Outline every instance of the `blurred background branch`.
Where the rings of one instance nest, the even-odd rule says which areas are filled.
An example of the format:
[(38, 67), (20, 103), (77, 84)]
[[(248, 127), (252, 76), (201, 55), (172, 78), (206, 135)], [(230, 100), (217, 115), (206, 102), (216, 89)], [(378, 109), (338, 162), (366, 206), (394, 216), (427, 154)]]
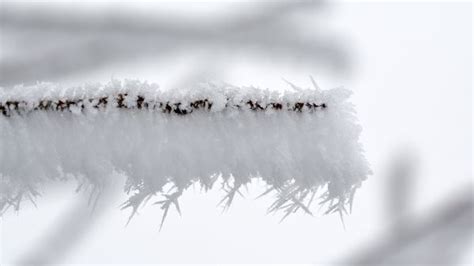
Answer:
[(340, 71), (348, 67), (348, 56), (342, 44), (326, 29), (318, 29), (317, 25), (311, 26), (312, 31), (303, 31), (301, 25), (301, 17), (312, 18), (318, 15), (318, 10), (325, 6), (319, 1), (280, 1), (282, 2), (242, 3), (233, 3), (219, 12), (214, 12), (204, 17), (182, 16), (170, 15), (159, 10), (153, 15), (141, 15), (130, 12), (103, 11), (90, 14), (72, 9), (60, 10), (50, 10), (40, 5), (17, 6), (13, 4), (3, 4), (1, 9), (0, 28), (2, 35), (2, 50), (10, 52), (0, 57), (0, 85), (7, 86), (19, 83), (29, 83), (39, 81), (53, 81), (62, 76), (89, 71), (115, 63), (119, 63), (146, 58), (152, 58), (158, 61), (168, 60), (172, 62), (181, 55), (202, 54), (207, 62), (230, 62), (237, 56), (253, 57), (272, 62), (300, 64), (313, 68), (326, 68), (332, 71)]
[(458, 265), (462, 257), (472, 244), (472, 239), (474, 231), (473, 216), (474, 203), (473, 198), (472, 184), (469, 184), (466, 188), (450, 201), (441, 203), (438, 209), (433, 210), (430, 214), (425, 217), (420, 218), (411, 217), (413, 218), (405, 217), (406, 221), (400, 220), (399, 222), (405, 225), (387, 233), (387, 235), (379, 237), (379, 240), (353, 255), (343, 262), (344, 265), (447, 265)]

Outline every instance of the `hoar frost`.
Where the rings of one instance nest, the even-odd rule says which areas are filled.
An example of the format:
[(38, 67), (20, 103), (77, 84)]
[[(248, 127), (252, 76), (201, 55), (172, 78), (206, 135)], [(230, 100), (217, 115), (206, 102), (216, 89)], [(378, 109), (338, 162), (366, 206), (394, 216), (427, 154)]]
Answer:
[(179, 210), (178, 197), (194, 183), (208, 190), (217, 182), (223, 182), (222, 187), (226, 194), (221, 203), (228, 207), (241, 187), (250, 183), (255, 178), (261, 178), (269, 186), (264, 195), (275, 195), (275, 200), (268, 211), (282, 211), (284, 217), (299, 210), (311, 214), (311, 204), (316, 196), (322, 204), (327, 204), (326, 213), (337, 212), (341, 214), (351, 207), (355, 191), (370, 173), (358, 139), (361, 129), (357, 124), (353, 105), (347, 101), (351, 93), (341, 88), (327, 90), (294, 88), (284, 93), (250, 87), (237, 87), (226, 84), (202, 84), (191, 89), (161, 91), (156, 85), (134, 81), (114, 81), (104, 85), (86, 85), (79, 87), (64, 88), (58, 85), (44, 83), (29, 87), (0, 88), (0, 159), (0, 209), (2, 213), (10, 207), (18, 208), (24, 199), (33, 199), (47, 182), (58, 179), (73, 178), (99, 189), (110, 181), (107, 177), (118, 172), (127, 176), (125, 190), (130, 196), (122, 208), (131, 208), (133, 216), (139, 206), (151, 198), (162, 196), (164, 200), (159, 201), (166, 215), (171, 205)]

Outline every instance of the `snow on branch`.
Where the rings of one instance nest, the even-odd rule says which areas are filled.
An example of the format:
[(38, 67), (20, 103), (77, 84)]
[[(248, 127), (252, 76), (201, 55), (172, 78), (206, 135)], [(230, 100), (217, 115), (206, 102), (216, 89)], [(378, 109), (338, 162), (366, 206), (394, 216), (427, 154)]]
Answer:
[(311, 205), (316, 194), (322, 204), (327, 204), (327, 213), (338, 212), (342, 214), (351, 205), (356, 190), (370, 173), (362, 148), (358, 140), (361, 129), (357, 124), (353, 105), (347, 101), (351, 93), (341, 88), (327, 90), (294, 88), (290, 91), (282, 93), (250, 87), (237, 87), (226, 84), (202, 84), (192, 89), (160, 90), (157, 85), (133, 81), (113, 81), (109, 83), (67, 88), (52, 84), (40, 84), (29, 87), (0, 88), (0, 209), (3, 213), (10, 206), (18, 210), (23, 199), (33, 199), (48, 181), (71, 177), (99, 188), (110, 181), (108, 177), (117, 172), (127, 175), (125, 190), (130, 196), (122, 208), (131, 208), (132, 216), (140, 205), (152, 198), (162, 196), (164, 200), (156, 201), (164, 210), (163, 220), (171, 206), (179, 211), (178, 197), (194, 183), (209, 190), (219, 179), (226, 194), (221, 203), (228, 208), (239, 189), (255, 178), (262, 178), (270, 187), (264, 194), (274, 194), (276, 198), (269, 211), (283, 211), (284, 217), (299, 210), (311, 214)]
[(277, 110), (296, 111), (311, 111), (326, 108), (325, 96), (317, 90), (312, 90), (287, 92), (282, 94), (268, 90), (263, 91), (256, 88), (240, 88), (224, 84), (217, 85), (213, 84), (203, 84), (196, 90), (182, 90), (160, 91), (157, 85), (132, 81), (122, 82), (115, 80), (104, 86), (100, 85), (93, 85), (78, 87), (62, 88), (52, 84), (45, 83), (29, 87), (17, 86), (7, 90), (0, 88), (0, 114), (7, 116), (18, 114), (24, 114), (34, 111), (69, 111), (74, 113), (89, 112), (113, 108), (126, 109), (142, 109), (160, 111), (164, 113), (174, 113), (180, 115), (189, 114), (196, 110), (207, 110), (213, 112), (218, 112), (224, 109), (231, 109), (261, 111)]

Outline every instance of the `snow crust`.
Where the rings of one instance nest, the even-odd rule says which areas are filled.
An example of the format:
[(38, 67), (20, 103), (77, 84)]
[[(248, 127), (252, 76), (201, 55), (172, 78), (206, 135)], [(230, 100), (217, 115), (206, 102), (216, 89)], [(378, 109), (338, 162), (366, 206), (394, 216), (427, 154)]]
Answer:
[[(120, 172), (127, 176), (125, 190), (131, 197), (122, 207), (131, 209), (133, 215), (139, 206), (151, 198), (162, 197), (161, 205), (166, 215), (170, 206), (174, 206), (179, 210), (178, 197), (194, 183), (208, 189), (220, 181), (227, 196), (222, 201), (223, 206), (229, 206), (238, 190), (254, 178), (260, 178), (268, 184), (268, 194), (275, 196), (275, 202), (268, 211), (283, 211), (284, 217), (299, 210), (312, 214), (310, 206), (316, 194), (322, 204), (327, 204), (327, 213), (338, 211), (341, 215), (352, 202), (355, 191), (371, 173), (358, 140), (361, 128), (356, 122), (354, 107), (348, 101), (351, 92), (342, 88), (327, 90), (301, 89), (280, 93), (254, 88), (240, 88), (225, 84), (202, 84), (193, 89), (162, 91), (157, 86), (135, 81), (113, 81), (104, 85), (89, 85), (73, 88), (65, 88), (52, 84), (40, 84), (30, 87), (18, 86), (10, 89), (0, 88), (0, 104), (15, 99), (27, 102), (26, 113), (8, 116), (0, 115), (0, 209), (3, 213), (8, 207), (19, 208), (21, 202), (38, 194), (42, 186), (53, 180), (76, 178), (79, 185), (85, 183), (99, 188), (107, 183), (113, 172)], [(68, 112), (46, 111), (34, 111), (42, 99), (93, 98), (126, 92), (129, 98), (126, 105), (133, 106), (136, 95), (144, 95), (148, 102), (166, 101), (186, 103), (205, 98), (214, 104), (212, 110), (197, 110), (184, 116), (147, 109), (92, 108), (88, 107)], [(244, 108), (229, 108), (229, 102), (237, 105), (250, 100), (263, 103), (278, 102), (289, 103), (302, 102), (325, 103), (327, 108), (309, 112), (297, 112), (286, 110), (257, 112)]]

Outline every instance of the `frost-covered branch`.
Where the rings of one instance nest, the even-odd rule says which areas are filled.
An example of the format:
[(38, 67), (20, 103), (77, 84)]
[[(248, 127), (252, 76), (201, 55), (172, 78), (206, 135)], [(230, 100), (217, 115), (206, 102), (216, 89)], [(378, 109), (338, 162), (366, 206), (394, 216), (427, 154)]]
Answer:
[[(18, 208), (22, 199), (35, 195), (48, 180), (73, 178), (100, 187), (116, 172), (128, 176), (125, 189), (131, 196), (124, 206), (132, 209), (132, 216), (138, 207), (153, 197), (165, 197), (164, 201), (158, 200), (166, 214), (170, 206), (179, 207), (177, 198), (195, 183), (208, 190), (219, 180), (224, 181), (223, 189), (227, 194), (222, 203), (229, 206), (239, 189), (258, 177), (264, 180), (277, 199), (268, 211), (283, 211), (286, 216), (299, 210), (311, 214), (311, 203), (316, 195), (321, 196), (321, 204), (329, 204), (327, 213), (336, 212), (342, 214), (351, 203), (355, 191), (370, 172), (358, 141), (361, 128), (355, 123), (354, 108), (347, 100), (351, 92), (341, 88), (329, 90), (301, 89), (295, 87), (293, 91), (281, 93), (253, 88), (241, 88), (225, 84), (203, 84), (187, 90), (161, 90), (155, 85), (134, 81), (113, 81), (108, 84), (66, 88), (50, 84), (0, 89), (0, 102), (6, 111), (0, 118), (0, 180), (1, 184), (0, 203), (2, 211), (11, 206)], [(14, 109), (6, 102), (19, 102)], [(164, 187), (172, 187), (175, 192), (167, 192)], [(105, 97), (107, 101), (102, 105), (98, 102)], [(175, 109), (166, 113), (167, 105)], [(44, 101), (49, 102), (48, 108), (44, 108)], [(65, 107), (68, 100), (75, 103)], [(187, 110), (186, 115), (179, 115), (183, 110)]]
[(325, 97), (318, 91), (306, 91), (305, 93), (293, 92), (280, 93), (267, 90), (263, 91), (256, 88), (240, 88), (228, 85), (205, 84), (197, 90), (168, 91), (164, 92), (160, 91), (157, 86), (144, 83), (128, 81), (125, 85), (118, 81), (114, 81), (104, 86), (62, 88), (51, 84), (41, 84), (34, 86), (17, 86), (12, 89), (0, 89), (0, 113), (8, 117), (15, 114), (25, 114), (35, 111), (69, 111), (74, 113), (93, 112), (112, 108), (127, 109), (143, 109), (181, 115), (189, 114), (195, 111), (204, 110), (212, 112), (219, 112), (225, 109), (233, 110), (272, 111), (313, 111), (326, 108)]

